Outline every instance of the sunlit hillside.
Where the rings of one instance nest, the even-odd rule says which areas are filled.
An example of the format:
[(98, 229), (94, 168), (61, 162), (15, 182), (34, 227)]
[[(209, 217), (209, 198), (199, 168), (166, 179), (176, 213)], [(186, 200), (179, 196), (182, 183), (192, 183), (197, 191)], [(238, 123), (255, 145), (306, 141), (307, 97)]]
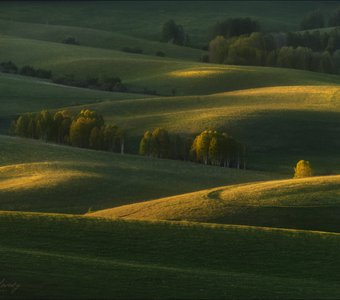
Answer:
[(114, 218), (173, 220), (180, 220), (217, 223), (295, 228), (340, 232), (340, 227), (338, 221), (338, 215), (340, 211), (339, 199), (340, 191), (340, 175), (336, 176), (328, 176), (303, 179), (295, 179), (246, 184), (212, 189), (156, 200), (113, 208), (88, 214), (90, 216)]
[(86, 213), (89, 209), (95, 210), (182, 193), (198, 190), (219, 185), (231, 184), (277, 178), (281, 176), (262, 172), (239, 170), (214, 167), (206, 167), (202, 165), (188, 162), (147, 158), (141, 156), (125, 155), (76, 148), (68, 146), (59, 146), (32, 140), (0, 136), (0, 210), (11, 210), (74, 213)]

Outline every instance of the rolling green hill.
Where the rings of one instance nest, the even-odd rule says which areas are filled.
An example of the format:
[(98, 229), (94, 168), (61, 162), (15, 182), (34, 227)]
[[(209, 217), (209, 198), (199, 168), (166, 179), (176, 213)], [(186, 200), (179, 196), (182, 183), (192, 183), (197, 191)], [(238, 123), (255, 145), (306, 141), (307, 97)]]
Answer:
[(9, 290), (1, 290), (7, 299), (24, 298), (44, 299), (49, 298), (67, 299), (91, 298), (140, 299), (151, 298), (164, 299), (175, 298), (186, 299), (227, 298), (304, 299), (337, 298), (339, 294), (340, 235), (321, 232), (286, 230), (241, 226), (167, 222), (113, 221), (73, 216), (44, 214), (12, 213), (1, 212), (0, 217), (0, 235), (1, 239), (0, 258), (2, 273), (7, 282), (17, 282), (21, 287), (11, 295)]
[(12, 117), (22, 113), (37, 111), (44, 109), (55, 109), (89, 103), (93, 103), (101, 101), (106, 101), (121, 100), (135, 98), (145, 98), (149, 97), (148, 95), (132, 94), (128, 93), (108, 92), (94, 90), (60, 85), (51, 83), (47, 81), (39, 80), (29, 77), (0, 73), (0, 88), (1, 92), (0, 97), (0, 118), (8, 117)]
[(338, 2), (320, 1), (300, 1), (290, 2), (280, 1), (276, 2), (228, 1), (229, 2), (213, 1), (201, 2), (197, 3), (181, 1), (143, 2), (138, 1), (130, 2), (121, 1), (117, 2), (98, 1), (81, 3), (81, 10), (78, 2), (58, 3), (46, 3), (42, 2), (18, 4), (14, 1), (1, 4), (0, 18), (9, 21), (16, 21), (74, 26), (97, 29), (101, 29), (148, 39), (159, 40), (159, 34), (163, 23), (170, 19), (174, 19), (178, 23), (183, 25), (190, 38), (192, 44), (201, 46), (206, 44), (209, 39), (210, 29), (216, 22), (231, 17), (252, 17), (260, 21), (264, 30), (275, 31), (297, 30), (303, 15), (318, 8), (328, 14), (338, 6)]
[(231, 224), (294, 228), (340, 232), (339, 216), (340, 208), (339, 196), (340, 192), (340, 175), (300, 179), (295, 179), (255, 183), (218, 188), (171, 197), (167, 198), (113, 208), (88, 214), (89, 216), (115, 218), (170, 220), (180, 220)]
[(1, 45), (0, 52), (0, 61), (6, 61), (11, 60), (20, 66), (29, 65), (51, 70), (56, 74), (74, 74), (79, 77), (98, 76), (119, 76), (122, 80), (131, 90), (142, 91), (146, 88), (154, 90), (159, 94), (170, 95), (174, 92), (178, 95), (198, 95), (207, 94), (258, 87), (292, 85), (328, 85), (339, 84), (339, 76), (288, 69), (261, 67), (218, 65), (185, 61), (176, 59), (155, 57), (145, 55), (125, 53), (118, 51), (71, 45), (12, 37), (1, 35), (0, 40)]
[(143, 201), (216, 186), (278, 178), (278, 176), (269, 173), (239, 170), (229, 170), (217, 167), (206, 167), (195, 163), (147, 158), (139, 156), (123, 155), (44, 143), (33, 140), (0, 136), (0, 210), (12, 210), (73, 213), (86, 213), (90, 208), (97, 210), (139, 201)]
[(42, 40), (61, 43), (65, 39), (69, 37), (74, 37), (80, 44), (80, 46), (88, 46), (98, 48), (104, 48), (108, 49), (121, 50), (126, 47), (133, 48), (138, 48), (143, 50), (143, 54), (156, 55), (156, 52), (161, 51), (168, 57), (172, 57), (177, 58), (198, 61), (205, 52), (201, 50), (187, 47), (182, 47), (172, 44), (146, 40), (108, 31), (98, 30), (87, 28), (64, 26), (16, 22), (5, 20), (0, 20), (1, 34), (31, 39)]
[(336, 86), (318, 86), (304, 85), (302, 86), (289, 86), (248, 89), (204, 96), (172, 97), (155, 98), (109, 102), (83, 106), (98, 110), (109, 120), (114, 120), (121, 126), (129, 130), (130, 141), (136, 146), (144, 131), (161, 126), (173, 133), (193, 135), (208, 128), (224, 130), (243, 142), (248, 146), (249, 168), (273, 170), (291, 174), (293, 165), (300, 159), (309, 159), (314, 165), (318, 174), (339, 173), (340, 159), (339, 153), (340, 149), (339, 135), (340, 125), (340, 88)]

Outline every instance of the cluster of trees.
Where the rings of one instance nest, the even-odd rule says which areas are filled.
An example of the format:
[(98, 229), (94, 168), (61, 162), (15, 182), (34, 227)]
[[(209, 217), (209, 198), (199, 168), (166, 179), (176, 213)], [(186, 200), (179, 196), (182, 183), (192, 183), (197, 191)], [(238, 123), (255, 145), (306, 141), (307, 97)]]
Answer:
[(235, 36), (239, 36), (245, 34), (250, 34), (254, 32), (259, 32), (260, 30), (260, 24), (259, 22), (248, 17), (246, 18), (230, 18), (226, 20), (221, 22), (217, 22), (213, 27), (212, 31), (213, 37), (220, 36), (227, 38), (227, 39)]
[(157, 128), (152, 131), (146, 131), (143, 136), (140, 142), (139, 149), (139, 153), (146, 156), (160, 158), (167, 158), (183, 160), (189, 160), (190, 150), (192, 142), (192, 139), (182, 137), (178, 135), (170, 135), (167, 130), (161, 128)]
[(205, 130), (194, 139), (191, 149), (191, 155), (194, 160), (205, 164), (209, 164), (226, 167), (246, 168), (245, 151), (245, 146), (240, 143), (226, 133), (220, 133), (216, 131), (211, 131)]
[(128, 88), (124, 85), (119, 77), (99, 77), (101, 78), (93, 77), (81, 78), (77, 78), (72, 74), (65, 75), (54, 76), (51, 80), (55, 83), (66, 85), (86, 88), (103, 90), (107, 91), (126, 92)]
[(53, 114), (46, 110), (36, 113), (29, 113), (21, 115), (13, 123), (11, 129), (11, 133), (18, 136), (52, 142), (60, 144), (65, 144), (80, 147), (124, 153), (124, 146), (125, 136), (124, 131), (116, 126), (105, 124), (103, 117), (95, 111), (91, 110), (82, 110), (74, 117), (70, 111), (64, 110), (58, 111)]
[(301, 47), (283, 46), (286, 44), (284, 36), (256, 32), (249, 35), (244, 35), (226, 40), (223, 36), (219, 36), (210, 42), (209, 49), (209, 62), (224, 64), (249, 65), (293, 68), (326, 73), (338, 73), (340, 70), (340, 51), (338, 50), (333, 53), (328, 51), (318, 52), (306, 47)]
[(26, 76), (36, 77), (41, 78), (48, 79), (52, 77), (52, 73), (51, 71), (33, 67), (28, 65), (26, 65), (20, 68), (14, 63), (11, 61), (6, 61), (8, 62), (4, 62), (0, 63), (0, 72), (16, 74), (18, 74)]
[(161, 35), (161, 40), (162, 42), (171, 43), (178, 45), (184, 46), (188, 44), (189, 40), (189, 36), (185, 32), (183, 26), (181, 25), (176, 24), (174, 20), (169, 20), (165, 23), (164, 23), (162, 28)]
[(220, 133), (216, 131), (204, 131), (198, 135), (193, 139), (180, 137), (179, 135), (170, 136), (167, 130), (161, 128), (157, 128), (152, 131), (146, 131), (140, 142), (139, 153), (146, 156), (160, 158), (168, 158), (184, 160), (190, 160), (206, 164), (227, 167), (246, 168), (245, 151), (245, 146), (238, 142), (233, 138), (225, 133)]
[(340, 24), (340, 7), (339, 7), (331, 14), (330, 15), (327, 19), (322, 11), (320, 10), (311, 11), (304, 16), (300, 24), (300, 28), (303, 30), (313, 29), (318, 28), (322, 28), (327, 26), (332, 27), (339, 26)]

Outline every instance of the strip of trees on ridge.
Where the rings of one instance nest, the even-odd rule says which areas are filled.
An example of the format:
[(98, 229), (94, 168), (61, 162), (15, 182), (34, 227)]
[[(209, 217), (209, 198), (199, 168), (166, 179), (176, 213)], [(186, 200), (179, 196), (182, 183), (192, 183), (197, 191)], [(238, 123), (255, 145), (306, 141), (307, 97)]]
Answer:
[(27, 113), (20, 116), (13, 123), (11, 127), (11, 134), (26, 138), (39, 139), (44, 141), (84, 148), (124, 153), (125, 135), (124, 131), (115, 125), (105, 124), (103, 117), (95, 111), (91, 110), (81, 110), (75, 117), (69, 110), (62, 110), (58, 111), (53, 114), (46, 110), (36, 113)]
[(10, 61), (0, 63), (0, 72), (40, 78), (45, 79), (49, 79), (54, 83), (66, 85), (71, 86), (87, 88), (100, 90), (116, 92), (127, 92), (127, 88), (119, 77), (112, 76), (92, 77), (80, 78), (76, 77), (72, 74), (58, 75), (53, 75), (51, 71), (33, 67), (28, 65), (26, 65), (20, 68), (14, 63)]
[(207, 130), (203, 131), (193, 139), (184, 139), (178, 135), (172, 136), (169, 135), (168, 131), (162, 128), (157, 128), (152, 131), (146, 131), (140, 142), (139, 153), (146, 156), (160, 158), (168, 158), (194, 161), (208, 165), (208, 164), (231, 168), (246, 168), (246, 155), (245, 146), (226, 133), (221, 133), (217, 131)]

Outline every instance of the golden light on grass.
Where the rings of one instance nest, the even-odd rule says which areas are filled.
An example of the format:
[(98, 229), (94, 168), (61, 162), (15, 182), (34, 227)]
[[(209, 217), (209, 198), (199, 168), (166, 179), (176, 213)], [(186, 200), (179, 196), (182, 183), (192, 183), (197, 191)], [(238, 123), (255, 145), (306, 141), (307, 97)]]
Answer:
[(15, 191), (32, 189), (39, 188), (49, 188), (53, 186), (67, 182), (74, 179), (78, 179), (90, 176), (92, 176), (91, 174), (75, 170), (70, 170), (61, 168), (57, 168), (55, 164), (43, 163), (34, 163), (30, 164), (19, 164), (1, 167), (0, 168), (0, 191), (16, 190)]

